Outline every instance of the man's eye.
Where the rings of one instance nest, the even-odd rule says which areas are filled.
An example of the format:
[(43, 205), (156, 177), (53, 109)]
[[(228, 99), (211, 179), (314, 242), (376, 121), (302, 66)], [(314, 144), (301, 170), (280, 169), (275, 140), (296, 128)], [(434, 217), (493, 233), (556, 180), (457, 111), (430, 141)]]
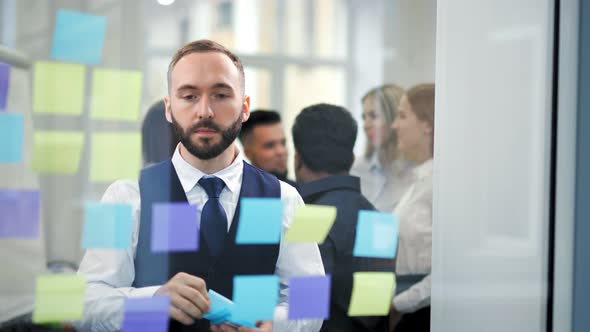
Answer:
[(224, 99), (228, 97), (228, 95), (219, 93), (220, 94), (215, 94), (214, 97), (216, 99)]
[(181, 98), (187, 100), (191, 101), (189, 100), (193, 100), (197, 97), (194, 95), (186, 95)]

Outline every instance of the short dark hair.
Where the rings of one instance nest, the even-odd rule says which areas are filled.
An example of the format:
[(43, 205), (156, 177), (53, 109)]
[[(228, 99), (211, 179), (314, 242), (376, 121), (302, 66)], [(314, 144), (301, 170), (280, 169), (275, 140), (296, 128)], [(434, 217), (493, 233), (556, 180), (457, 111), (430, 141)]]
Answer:
[(344, 172), (349, 172), (354, 160), (353, 150), (357, 135), (357, 123), (348, 111), (340, 106), (322, 103), (310, 106), (303, 109), (296, 118), (292, 130), (295, 149), (301, 157), (306, 166), (313, 171), (334, 174)]
[(193, 53), (214, 52), (222, 53), (229, 57), (239, 71), (240, 81), (240, 88), (242, 89), (242, 93), (245, 93), (245, 75), (243, 66), (241, 60), (233, 53), (222, 45), (214, 41), (206, 39), (200, 39), (187, 44), (177, 51), (174, 55), (168, 67), (167, 75), (168, 89), (170, 89), (171, 75), (172, 70), (179, 60), (188, 55)]
[(148, 164), (160, 162), (171, 158), (179, 141), (171, 124), (166, 120), (165, 113), (165, 102), (161, 100), (152, 105), (147, 112), (143, 120), (142, 127), (142, 148), (144, 163)]
[(244, 144), (244, 141), (253, 131), (257, 126), (266, 125), (271, 125), (276, 124), (281, 122), (281, 118), (279, 113), (273, 110), (258, 109), (252, 111), (248, 120), (242, 124), (242, 128), (239, 137), (240, 141)]

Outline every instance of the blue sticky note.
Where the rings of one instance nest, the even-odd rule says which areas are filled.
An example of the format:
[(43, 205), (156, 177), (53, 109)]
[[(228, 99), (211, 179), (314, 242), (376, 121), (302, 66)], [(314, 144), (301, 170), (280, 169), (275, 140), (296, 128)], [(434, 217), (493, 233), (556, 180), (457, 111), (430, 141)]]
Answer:
[(210, 301), (210, 312), (202, 316), (206, 319), (210, 320), (212, 325), (220, 325), (229, 320), (234, 306), (233, 302), (225, 297), (218, 293), (213, 290), (209, 290), (208, 293)]
[(40, 193), (36, 191), (4, 190), (0, 190), (0, 238), (10, 238), (33, 239), (38, 237), (39, 227)]
[(105, 249), (124, 249), (128, 248), (131, 242), (132, 230), (132, 209), (130, 205), (124, 204), (107, 204), (90, 202), (85, 205), (85, 220), (82, 241), (82, 247), (86, 249), (92, 248)]
[(168, 326), (170, 302), (169, 297), (158, 296), (142, 298), (126, 298), (124, 305), (124, 315), (121, 330), (123, 332), (168, 332)]
[(101, 63), (102, 54), (104, 43), (106, 28), (106, 19), (105, 17), (66, 10), (58, 10), (57, 15), (50, 58), (54, 60), (92, 65)]
[(398, 220), (393, 214), (374, 211), (368, 211), (360, 210), (358, 216), (355, 244), (353, 251), (353, 255), (357, 257), (390, 258), (395, 258), (398, 244)]
[(330, 311), (331, 275), (319, 276), (297, 277), (289, 279), (289, 296), (288, 317), (290, 320), (303, 319), (328, 319)]
[(0, 111), (5, 110), (6, 108), (8, 92), (8, 89), (10, 81), (10, 67), (9, 65), (4, 63), (0, 63)]
[(281, 231), (283, 212), (283, 204), (281, 200), (277, 198), (242, 198), (240, 204), (240, 216), (236, 239), (236, 244), (274, 244), (279, 243)]
[(234, 287), (233, 291), (234, 309), (230, 320), (239, 322), (242, 321), (253, 324), (258, 321), (267, 320), (272, 320), (274, 315), (274, 311), (279, 299), (279, 281), (277, 276), (273, 275), (242, 275), (234, 277)]
[(0, 113), (0, 163), (21, 163), (23, 158), (24, 121), (23, 114), (19, 113), (4, 113)]
[(198, 221), (200, 217), (197, 206), (186, 203), (157, 203), (152, 206), (152, 221), (151, 248), (153, 252), (166, 252), (197, 251), (199, 244), (199, 236)]

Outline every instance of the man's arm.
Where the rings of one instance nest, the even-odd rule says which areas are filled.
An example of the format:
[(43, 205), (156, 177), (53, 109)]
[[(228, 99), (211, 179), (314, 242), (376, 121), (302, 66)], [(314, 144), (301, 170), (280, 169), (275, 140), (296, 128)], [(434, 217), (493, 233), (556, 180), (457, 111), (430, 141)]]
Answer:
[(75, 325), (79, 331), (115, 331), (119, 329), (122, 321), (123, 313), (123, 302), (126, 297), (151, 297), (160, 286), (137, 288), (131, 287), (134, 279), (134, 256), (138, 238), (139, 215), (140, 203), (138, 184), (127, 181), (117, 181), (108, 187), (100, 203), (114, 203), (129, 204), (132, 208), (133, 226), (131, 246), (124, 250), (98, 249), (87, 249), (77, 273), (86, 276), (87, 282), (84, 316), (83, 320)]
[(293, 222), (294, 208), (304, 204), (302, 198), (294, 188), (282, 182), (281, 183), (281, 195), (284, 205), (284, 212), (283, 227), (281, 237), (280, 250), (275, 272), (278, 276), (280, 281), (280, 295), (279, 304), (275, 311), (273, 326), (273, 332), (280, 332), (284, 331), (295, 332), (316, 332), (320, 330), (323, 320), (288, 320), (288, 281), (291, 277), (314, 276), (323, 276), (325, 273), (320, 253), (317, 244), (309, 243), (285, 243), (284, 238), (285, 234)]

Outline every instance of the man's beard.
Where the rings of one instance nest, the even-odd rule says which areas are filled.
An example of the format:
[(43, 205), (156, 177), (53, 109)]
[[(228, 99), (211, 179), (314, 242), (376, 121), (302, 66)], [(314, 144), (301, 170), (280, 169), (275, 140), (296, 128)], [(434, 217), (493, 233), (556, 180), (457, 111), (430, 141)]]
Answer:
[(280, 180), (285, 181), (287, 179), (288, 171), (283, 172), (283, 173), (276, 172), (272, 171), (274, 172), (269, 172), (274, 175)]
[[(228, 148), (234, 142), (242, 128), (241, 114), (238, 119), (227, 128), (223, 130), (210, 119), (203, 120), (185, 130), (181, 126), (175, 119), (171, 112), (172, 124), (175, 132), (183, 146), (193, 155), (198, 158), (204, 160), (209, 160), (218, 156)], [(217, 132), (221, 132), (221, 141), (215, 144), (211, 143), (214, 138), (199, 138), (201, 144), (193, 144), (191, 137), (199, 128), (205, 128)]]

